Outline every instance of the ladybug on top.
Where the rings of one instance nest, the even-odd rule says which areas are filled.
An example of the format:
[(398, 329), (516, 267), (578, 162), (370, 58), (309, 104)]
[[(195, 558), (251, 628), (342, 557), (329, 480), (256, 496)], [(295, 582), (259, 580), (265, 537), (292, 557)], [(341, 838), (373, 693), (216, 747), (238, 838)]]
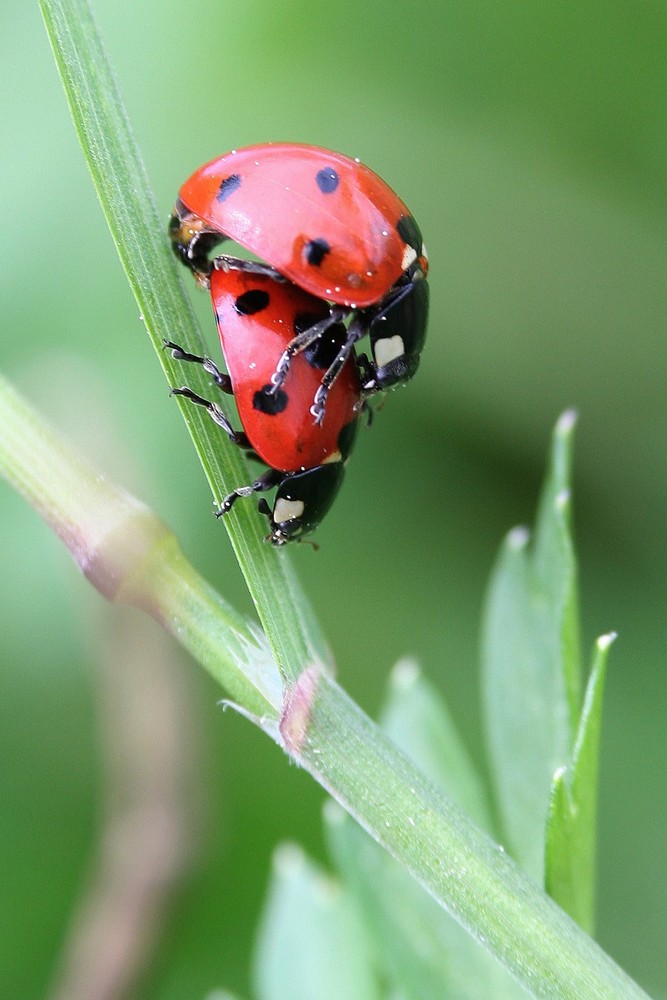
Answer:
[[(317, 424), (322, 424), (328, 393), (350, 358), (354, 359), (354, 345), (368, 333), (372, 360), (360, 355), (356, 359), (364, 399), (405, 382), (415, 374), (424, 343), (428, 312), (427, 257), (419, 228), (406, 206), (381, 178), (357, 160), (313, 145), (270, 143), (232, 151), (199, 168), (181, 187), (169, 228), (174, 251), (201, 284), (208, 286), (212, 270), (242, 269), (286, 280), (329, 305), (325, 318), (294, 336), (276, 359), (269, 392), (279, 396), (293, 359), (327, 334), (328, 329), (347, 321), (346, 332), (314, 395), (311, 410)], [(208, 259), (213, 247), (229, 238), (265, 262), (260, 264), (223, 257)]]

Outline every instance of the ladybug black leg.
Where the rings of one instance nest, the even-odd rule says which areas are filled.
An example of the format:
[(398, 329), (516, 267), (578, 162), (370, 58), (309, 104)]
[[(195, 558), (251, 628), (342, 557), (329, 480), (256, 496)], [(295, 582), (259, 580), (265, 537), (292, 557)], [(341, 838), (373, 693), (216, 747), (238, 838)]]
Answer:
[(323, 377), (314, 398), (310, 411), (315, 418), (315, 424), (321, 424), (324, 418), (327, 398), (329, 392), (354, 349), (354, 345), (364, 336), (367, 330), (367, 322), (363, 316), (358, 316), (350, 323), (345, 341), (341, 345), (335, 358)]
[(282, 387), (288, 374), (292, 358), (306, 349), (317, 340), (332, 326), (342, 322), (350, 314), (350, 309), (346, 307), (332, 307), (329, 316), (307, 328), (290, 341), (282, 355), (271, 378), (271, 389), (267, 390), (267, 395), (276, 395)]
[(164, 341), (163, 347), (172, 351), (172, 356), (177, 360), (199, 364), (210, 374), (221, 391), (227, 394), (233, 395), (233, 390), (230, 378), (227, 374), (221, 372), (213, 360), (207, 357), (194, 355), (186, 351), (178, 345), (169, 341)]
[(281, 482), (285, 478), (285, 473), (272, 469), (268, 469), (265, 473), (248, 486), (238, 488), (232, 492), (224, 499), (216, 513), (216, 517), (220, 517), (229, 512), (238, 498), (249, 496), (256, 492), (264, 492), (273, 488)]
[(245, 433), (236, 431), (230, 423), (220, 407), (216, 404), (200, 396), (188, 387), (185, 386), (171, 389), (171, 395), (177, 395), (188, 399), (197, 405), (204, 407), (208, 412), (212, 419), (223, 429), (228, 436), (230, 440), (241, 448), (248, 451), (254, 451)]
[(368, 399), (362, 401), (362, 412), (366, 420), (366, 428), (370, 429), (372, 426), (375, 414), (373, 407), (369, 403)]
[(357, 354), (357, 366), (362, 384), (370, 378), (373, 370), (371, 363), (365, 353)]

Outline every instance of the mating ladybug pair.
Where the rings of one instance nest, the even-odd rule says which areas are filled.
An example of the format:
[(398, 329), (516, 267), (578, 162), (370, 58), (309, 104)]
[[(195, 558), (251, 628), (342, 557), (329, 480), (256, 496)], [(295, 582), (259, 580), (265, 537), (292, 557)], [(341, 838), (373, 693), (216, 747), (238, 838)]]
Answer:
[[(355, 159), (315, 146), (275, 143), (233, 151), (201, 167), (182, 185), (169, 227), (173, 249), (201, 285), (209, 288), (228, 374), (222, 373), (210, 359), (193, 355), (168, 342), (176, 358), (202, 364), (222, 391), (234, 395), (243, 431), (235, 431), (219, 406), (184, 387), (173, 391), (203, 405), (234, 442), (269, 467), (252, 485), (237, 489), (224, 500), (218, 513), (225, 514), (238, 497), (277, 488), (272, 509), (263, 498), (259, 510), (270, 518), (269, 540), (277, 546), (304, 536), (318, 525), (336, 496), (366, 400), (413, 377), (425, 339), (428, 311), (427, 258), (419, 229), (405, 205), (379, 177)], [(208, 256), (215, 246), (228, 238), (262, 261)], [(368, 333), (371, 357), (356, 354), (355, 344)]]

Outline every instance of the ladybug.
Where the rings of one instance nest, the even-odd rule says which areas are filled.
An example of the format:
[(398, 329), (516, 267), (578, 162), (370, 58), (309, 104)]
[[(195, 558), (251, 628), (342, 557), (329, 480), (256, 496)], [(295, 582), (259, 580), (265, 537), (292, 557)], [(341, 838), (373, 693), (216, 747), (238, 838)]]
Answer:
[(331, 391), (325, 419), (317, 426), (310, 416), (312, 396), (347, 336), (343, 323), (328, 324), (325, 332), (296, 356), (278, 392), (270, 381), (275, 359), (292, 339), (328, 318), (328, 305), (294, 285), (259, 271), (240, 261), (235, 266), (210, 272), (210, 293), (228, 375), (220, 371), (211, 359), (193, 355), (171, 342), (164, 343), (177, 359), (202, 364), (223, 392), (233, 394), (243, 431), (235, 431), (220, 407), (184, 386), (171, 391), (207, 408), (212, 418), (225, 430), (231, 440), (269, 468), (250, 485), (237, 488), (223, 500), (217, 516), (227, 513), (238, 498), (277, 487), (272, 508), (262, 497), (258, 509), (269, 518), (270, 532), (266, 539), (279, 546), (313, 532), (328, 511), (342, 483), (345, 462), (351, 450), (364, 406), (358, 372), (353, 356), (347, 359)]
[[(419, 228), (406, 206), (381, 178), (357, 160), (323, 148), (299, 144), (271, 143), (231, 151), (199, 168), (181, 187), (169, 227), (174, 252), (204, 286), (216, 265), (208, 259), (211, 249), (228, 238), (260, 258), (273, 270), (311, 294), (331, 304), (326, 324), (301, 332), (286, 344), (272, 375), (273, 394), (278, 395), (285, 382), (292, 359), (333, 326), (349, 319), (346, 337), (317, 387), (311, 411), (318, 423), (323, 420), (328, 393), (360, 339), (368, 332), (372, 358), (358, 357), (365, 398), (405, 382), (415, 374), (425, 340), (428, 312), (427, 257)], [(221, 258), (223, 267), (229, 266), (229, 258)]]

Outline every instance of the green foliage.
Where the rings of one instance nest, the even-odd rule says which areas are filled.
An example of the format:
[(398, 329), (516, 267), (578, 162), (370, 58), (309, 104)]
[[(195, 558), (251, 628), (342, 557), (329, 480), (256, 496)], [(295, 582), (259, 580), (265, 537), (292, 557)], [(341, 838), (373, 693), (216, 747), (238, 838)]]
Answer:
[(284, 845), (275, 853), (272, 882), (258, 937), (253, 978), (256, 1000), (312, 1000), (316, 994), (318, 1000), (379, 1000), (381, 995), (373, 974), (370, 948), (363, 923), (348, 892), (308, 860), (296, 846)]
[(483, 688), (490, 761), (504, 834), (512, 854), (537, 881), (543, 880), (545, 809), (554, 772), (568, 759), (573, 740), (579, 688), (579, 649), (575, 559), (569, 532), (571, 440), (575, 420), (567, 413), (556, 428), (551, 466), (539, 508), (534, 544), (528, 547), (529, 534), (523, 529), (514, 529), (507, 538), (490, 584), (483, 636)]
[(593, 933), (595, 918), (596, 835), (598, 764), (604, 685), (608, 650), (614, 638), (613, 634), (598, 639), (575, 742), (567, 762), (554, 773), (549, 811), (545, 852), (545, 886), (550, 895), (588, 931)]
[[(525, 868), (536, 858), (545, 860), (547, 891), (589, 931), (593, 924), (598, 757), (606, 654), (614, 636), (599, 638), (581, 713), (577, 707), (578, 647), (575, 555), (569, 525), (573, 414), (564, 414), (555, 431), (549, 471), (542, 494), (533, 546), (527, 550), (528, 533), (514, 531), (503, 549), (491, 583), (484, 630), (485, 694), (497, 799), (511, 842)], [(341, 882), (340, 897), (354, 899), (364, 929), (354, 933), (367, 964), (367, 975), (386, 985), (388, 995), (414, 1000), (435, 1000), (444, 995), (470, 1000), (480, 997), (514, 998), (526, 993), (410, 878), (407, 872), (332, 803), (325, 810), (327, 839)], [(412, 663), (404, 662), (395, 669), (382, 719), (383, 728), (431, 781), (471, 814), (479, 825), (491, 833), (491, 807), (480, 779), (441, 699)], [(302, 860), (297, 878), (274, 880), (257, 965), (265, 971), (264, 952), (287, 954), (301, 943), (306, 917), (296, 917), (291, 903), (307, 867)], [(325, 963), (308, 966), (312, 997), (326, 997), (329, 977)], [(553, 995), (544, 983), (535, 987), (535, 995)], [(576, 734), (570, 725), (570, 712), (579, 716)], [(561, 986), (554, 996), (577, 996)], [(343, 995), (362, 999), (366, 993), (352, 991)], [(591, 985), (591, 995), (604, 995)]]
[[(487, 815), (482, 789), (443, 707), (425, 685), (417, 686), (404, 666), (384, 718), (395, 740), (381, 733), (328, 674), (311, 664), (281, 698), (279, 678), (261, 638), (190, 568), (165, 527), (149, 511), (68, 449), (4, 382), (0, 380), (0, 422), (10, 431), (0, 439), (0, 468), (61, 535), (91, 582), (110, 599), (133, 604), (149, 612), (201, 660), (202, 664), (239, 699), (238, 709), (269, 734), (350, 812), (376, 843), (368, 843), (361, 831), (332, 838), (342, 871), (346, 873), (360, 907), (375, 928), (369, 934), (388, 977), (414, 996), (435, 993), (443, 981), (452, 990), (472, 996), (478, 988), (504, 993), (502, 976), (461, 937), (464, 928), (534, 996), (576, 998), (588, 991), (611, 998), (643, 995), (619, 968), (518, 870), (505, 853), (476, 828), (442, 791), (471, 804), (479, 819)], [(592, 906), (591, 873), (601, 686), (595, 681), (586, 702), (578, 743), (573, 750), (567, 803), (555, 798), (550, 818), (554, 884), (567, 903)], [(264, 992), (286, 947), (273, 943), (274, 935), (291, 935), (294, 921), (282, 918), (295, 907), (281, 903), (265, 937), (265, 959), (259, 981)], [(331, 982), (331, 973), (317, 966), (322, 985)], [(312, 878), (297, 883), (297, 901)], [(460, 927), (434, 907), (436, 902), (457, 920)], [(55, 465), (58, 469), (58, 489), (50, 490)], [(295, 880), (290, 877), (281, 887), (290, 892)], [(384, 937), (396, 940), (387, 952)], [(422, 897), (417, 882), (433, 897)], [(415, 949), (419, 965), (409, 956)]]
[[(594, 622), (607, 613), (623, 637), (623, 669), (615, 669), (606, 697), (604, 758), (605, 830), (600, 861), (600, 941), (656, 995), (665, 993), (667, 954), (661, 946), (667, 871), (662, 861), (667, 799), (655, 795), (655, 776), (665, 769), (663, 608), (665, 603), (664, 451), (665, 281), (664, 11), (657, 5), (608, 6), (603, 17), (594, 2), (530, 8), (511, 0), (492, 5), (434, 4), (407, 18), (405, 4), (392, 0), (373, 11), (357, 3), (214, 5), (200, 18), (191, 5), (96, 0), (95, 5), (157, 193), (156, 233), (162, 234), (177, 185), (198, 163), (236, 144), (282, 137), (321, 143), (362, 156), (404, 194), (423, 226), (433, 262), (433, 321), (422, 368), (412, 388), (392, 399), (350, 465), (347, 486), (322, 534), (322, 552), (293, 554), (335, 644), (339, 673), (361, 704), (377, 704), (387, 665), (408, 649), (443, 688), (476, 759), (481, 759), (473, 653), (482, 583), (499, 534), (532, 504), (547, 428), (562, 406), (574, 402), (586, 416), (578, 470), (578, 530), (586, 571), (581, 587)], [(84, 432), (103, 451), (101, 432), (115, 422), (135, 450), (119, 478), (136, 482), (183, 538), (186, 549), (236, 606), (251, 610), (223, 530), (212, 523), (209, 494), (149, 352), (136, 307), (121, 276), (73, 136), (35, 7), (8, 0), (2, 38), (4, 231), (2, 273), (4, 316), (3, 363), (44, 411)], [(0, 994), (41, 996), (94, 842), (99, 793), (89, 644), (80, 623), (95, 608), (45, 529), (5, 490), (0, 541), (3, 553), (0, 744), (5, 776), (0, 837), (7, 903), (0, 921)], [(212, 708), (220, 693), (201, 673), (200, 712), (192, 727), (211, 755), (200, 772), (225, 776), (209, 784), (210, 846), (141, 995), (168, 1000), (203, 994), (223, 978), (247, 996), (245, 951), (270, 845), (287, 834), (317, 850), (316, 790), (268, 744)], [(208, 457), (237, 485), (247, 473), (219, 434)], [(238, 509), (242, 546), (257, 526), (254, 511)], [(142, 266), (145, 276), (163, 265), (147, 242)], [(261, 793), (249, 801), (248, 773), (261, 774)], [(546, 866), (551, 891), (570, 874)], [(564, 789), (556, 787), (549, 801), (560, 816)], [(273, 600), (292, 597), (283, 580)]]

